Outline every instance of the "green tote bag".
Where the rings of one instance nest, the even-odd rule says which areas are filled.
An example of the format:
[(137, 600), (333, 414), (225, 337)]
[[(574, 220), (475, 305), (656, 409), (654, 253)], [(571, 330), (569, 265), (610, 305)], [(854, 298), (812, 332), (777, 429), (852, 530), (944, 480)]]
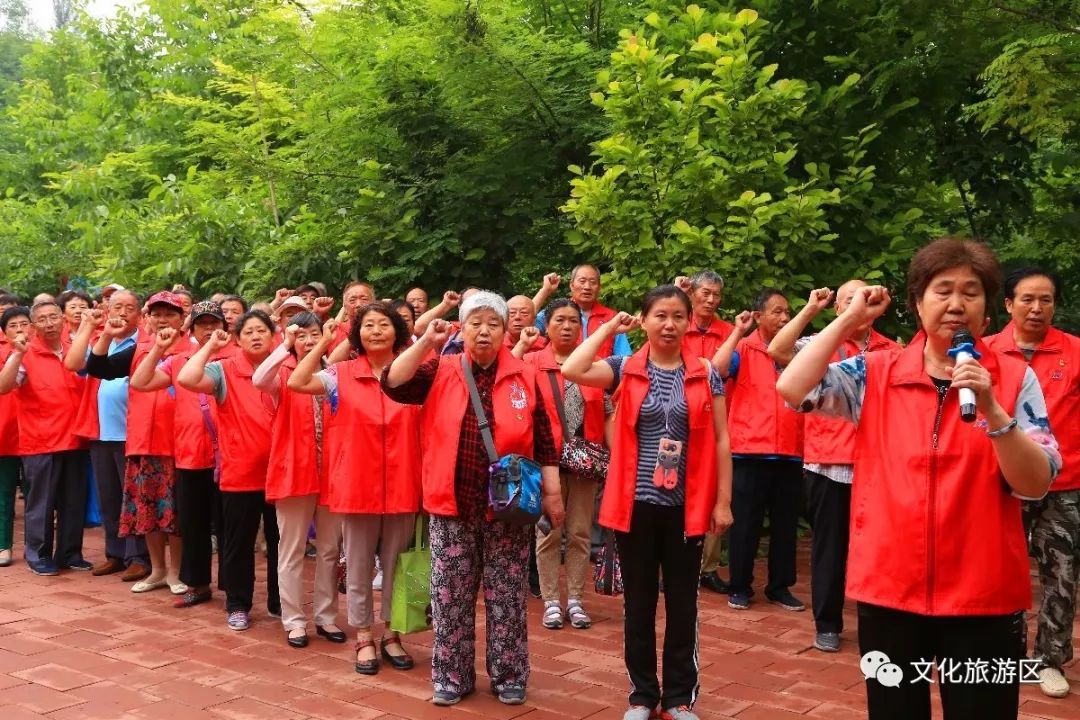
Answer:
[(393, 595), (391, 601), (391, 630), (404, 634), (423, 631), (430, 627), (430, 587), (431, 555), (430, 548), (424, 545), (424, 526), (427, 518), (419, 514), (416, 520), (414, 547), (399, 554), (394, 575)]

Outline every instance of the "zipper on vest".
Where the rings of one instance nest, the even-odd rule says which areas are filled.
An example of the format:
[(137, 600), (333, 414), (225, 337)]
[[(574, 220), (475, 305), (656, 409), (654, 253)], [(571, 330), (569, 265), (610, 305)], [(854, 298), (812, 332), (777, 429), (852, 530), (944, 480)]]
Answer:
[(928, 613), (932, 613), (933, 605), (933, 589), (935, 578), (935, 545), (936, 541), (935, 522), (936, 515), (935, 508), (936, 491), (937, 457), (939, 446), (940, 432), (948, 386), (936, 387), (938, 399), (937, 409), (932, 434), (932, 449), (930, 459), (929, 484), (928, 519), (927, 564), (928, 576), (926, 601)]
[(387, 462), (388, 458), (386, 430), (385, 393), (379, 392), (381, 413), (380, 422), (382, 441), (383, 460), (382, 465), (382, 492), (383, 498), (382, 509), (382, 513), (387, 513)]

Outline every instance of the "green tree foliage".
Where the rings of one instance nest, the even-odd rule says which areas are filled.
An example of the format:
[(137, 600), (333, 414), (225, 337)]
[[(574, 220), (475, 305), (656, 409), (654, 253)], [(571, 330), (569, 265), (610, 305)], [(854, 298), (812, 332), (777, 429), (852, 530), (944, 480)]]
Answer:
[(899, 287), (911, 252), (932, 235), (949, 231), (983, 235), (1011, 261), (1042, 260), (1078, 278), (1077, 149), (1077, 3), (1039, 0), (701, 0), (698, 7), (658, 0), (398, 0), (309, 3), (274, 0), (149, 0), (104, 22), (78, 13), (47, 36), (27, 25), (23, 0), (0, 0), (0, 282), (29, 295), (85, 274), (91, 284), (114, 280), (146, 289), (181, 281), (202, 292), (238, 288), (254, 296), (317, 277), (336, 285), (365, 276), (389, 296), (418, 281), (434, 291), (470, 283), (506, 290), (531, 290), (544, 272), (599, 261), (613, 300), (629, 306), (654, 282), (711, 266), (728, 276), (730, 311), (744, 305), (759, 284), (776, 283), (800, 297), (808, 287), (859, 275)]
[[(867, 147), (880, 133), (870, 125), (849, 136), (840, 132), (822, 142), (822, 128), (842, 128), (853, 103), (849, 97), (861, 78), (853, 73), (834, 85), (823, 86), (787, 76), (777, 64), (765, 64), (759, 45), (768, 25), (754, 10), (710, 12), (692, 4), (664, 15), (651, 12), (638, 32), (626, 32), (609, 70), (599, 74), (600, 91), (592, 96), (612, 123), (614, 133), (594, 146), (601, 173), (578, 172), (566, 210), (575, 220), (574, 242), (580, 247), (595, 248), (612, 266), (616, 291), (628, 302), (655, 280), (710, 266), (739, 281), (729, 297), (746, 304), (761, 284), (784, 287), (800, 295), (816, 283), (838, 281), (855, 271), (872, 279), (883, 274), (865, 266), (872, 249), (842, 242), (834, 225), (873, 202), (875, 167), (864, 162)], [(894, 235), (914, 246), (924, 234), (918, 210), (888, 217)]]

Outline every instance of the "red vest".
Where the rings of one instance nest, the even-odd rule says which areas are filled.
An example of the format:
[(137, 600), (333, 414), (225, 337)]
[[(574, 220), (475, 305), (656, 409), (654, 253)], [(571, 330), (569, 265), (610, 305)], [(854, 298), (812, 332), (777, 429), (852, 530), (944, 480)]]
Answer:
[(172, 389), (175, 393), (173, 430), (175, 439), (174, 446), (175, 467), (179, 469), (190, 470), (202, 470), (214, 468), (216, 463), (212, 439), (207, 424), (207, 418), (217, 426), (216, 415), (216, 404), (212, 397), (185, 389), (177, 383), (177, 377), (186, 362), (197, 352), (198, 346), (192, 345), (175, 354), (169, 362), (170, 375), (172, 382)]
[[(526, 355), (524, 362), (538, 369), (537, 384), (547, 412), (555, 438), (557, 450), (561, 453), (563, 440), (563, 433), (549, 375), (555, 373), (561, 397), (565, 396), (564, 381), (559, 365), (556, 361), (552, 347), (548, 346), (537, 353)], [(603, 389), (579, 385), (585, 402), (584, 423), (584, 437), (592, 442), (603, 443), (605, 419), (604, 394)]]
[[(854, 452), (856, 427), (848, 421), (815, 413), (805, 415), (804, 453), (803, 458), (805, 464), (850, 465), (854, 463)], [(875, 352), (899, 347), (895, 342), (871, 329), (870, 341), (866, 346), (866, 352)], [(836, 362), (857, 355), (864, 350), (862, 344), (847, 340), (832, 360)]]
[[(17, 392), (0, 395), (0, 456), (15, 456), (19, 454), (19, 435), (18, 428), (19, 406)], [(5, 364), (11, 353), (11, 344), (0, 344), (0, 369)]]
[(739, 365), (728, 400), (728, 424), (732, 455), (779, 455), (793, 457), (803, 457), (803, 417), (787, 406), (776, 391), (776, 381), (779, 373), (758, 330), (738, 342)]
[(336, 414), (327, 413), (324, 461), (327, 477), (327, 492), (324, 501), (332, 512), (375, 514), (414, 513), (419, 510), (421, 495), (421, 410), (420, 406), (399, 404), (385, 395), (372, 371), (367, 356), (361, 355), (355, 359), (337, 364), (338, 400)]
[(85, 380), (64, 368), (62, 361), (38, 336), (30, 341), (28, 350), (21, 360), (26, 372), (25, 382), (16, 389), (20, 411), (19, 420), (19, 455), (46, 454), (83, 448), (82, 440), (72, 432)]
[[(454, 479), (461, 427), (470, 400), (459, 355), (440, 356), (438, 369), (424, 405), (428, 432), (423, 448), (423, 506), (431, 515), (457, 516)], [(512, 453), (532, 457), (534, 431), (532, 417), (536, 401), (536, 370), (502, 348), (497, 359), (496, 381), (492, 393), (494, 418), (490, 418), (496, 449), (500, 456)]]
[[(1038, 379), (1044, 395), (1053, 434), (1058, 442), (1063, 464), (1050, 489), (1054, 492), (1080, 489), (1080, 338), (1051, 327), (1041, 345), (1036, 349), (1030, 364)], [(1011, 322), (999, 333), (984, 339), (989, 348), (1024, 361), (1024, 355), (1014, 340), (1014, 326)]]
[[(128, 393), (127, 430), (125, 452), (126, 456), (173, 456), (174, 442), (175, 394), (167, 388), (153, 392), (142, 392), (132, 389), (129, 383)], [(154, 343), (154, 336), (150, 335), (147, 339), (137, 344), (132, 361), (131, 369), (132, 373), (148, 355)], [(170, 349), (169, 354), (173, 354), (180, 349), (191, 345), (185, 335), (179, 342)]]
[[(636, 486), (638, 459), (637, 424), (641, 408), (649, 390), (647, 363), (650, 346), (647, 342), (640, 350), (624, 362), (617, 397), (611, 458), (599, 516), (599, 524), (617, 531), (629, 532)], [(689, 439), (686, 446), (687, 458), (685, 508), (685, 534), (690, 537), (704, 535), (708, 532), (717, 492), (717, 470), (716, 439), (712, 409), (713, 399), (707, 371), (701, 359), (691, 355), (683, 349), (684, 391), (688, 408)]]
[(233, 492), (265, 490), (270, 454), (271, 435), (274, 413), (271, 399), (255, 387), (252, 381), (253, 367), (243, 352), (221, 361), (226, 385), (226, 400), (218, 406), (218, 424), (221, 461), (220, 476), (220, 490)]
[(101, 379), (86, 375), (73, 427), (74, 435), (90, 440), (98, 440), (100, 436), (100, 429), (98, 409), (98, 393)]
[(696, 318), (691, 317), (690, 326), (683, 338), (683, 346), (691, 355), (711, 360), (721, 345), (731, 334), (734, 328), (732, 324), (718, 318), (713, 318), (709, 326), (703, 331), (698, 328)]
[[(846, 595), (857, 600), (899, 610), (933, 616), (1010, 614), (1030, 607), (1031, 589), (1026, 542), (1021, 517), (1021, 501), (1011, 495), (1002, 475), (983, 417), (971, 424), (960, 421), (956, 390), (949, 391), (941, 412), (937, 445), (933, 441), (939, 394), (923, 365), (924, 334), (918, 333), (907, 348), (867, 354), (867, 382), (860, 422), (857, 431)], [(981, 364), (992, 374), (995, 397), (1008, 414), (1012, 415), (1027, 365), (992, 351), (980, 342)]]
[[(618, 312), (599, 303), (595, 302), (589, 315), (587, 325), (583, 329), (582, 340), (585, 339), (585, 329), (590, 336), (599, 329), (601, 325), (612, 319)], [(601, 346), (597, 355), (597, 359), (603, 359), (612, 355), (616, 335), (611, 335)]]
[(279, 369), (279, 398), (272, 425), (272, 439), (270, 449), (270, 463), (266, 480), (266, 498), (271, 502), (280, 499), (320, 494), (322, 490), (316, 448), (315, 415), (314, 405), (318, 397), (288, 390), (287, 383), (296, 366), (296, 358), (290, 355)]
[[(100, 440), (100, 421), (98, 407), (98, 393), (101, 381), (100, 379), (92, 376), (86, 376), (73, 430), (77, 436), (90, 440)], [(92, 348), (101, 333), (95, 329), (88, 346)]]

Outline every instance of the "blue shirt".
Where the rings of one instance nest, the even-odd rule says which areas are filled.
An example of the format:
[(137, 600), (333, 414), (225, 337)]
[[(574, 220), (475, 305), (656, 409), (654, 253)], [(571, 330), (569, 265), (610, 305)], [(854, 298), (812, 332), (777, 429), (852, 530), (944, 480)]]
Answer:
[[(129, 377), (100, 381), (97, 398), (99, 429), (99, 440), (104, 441), (126, 441), (126, 429)], [(138, 331), (131, 336), (119, 341), (111, 341), (107, 354), (110, 356), (134, 346), (137, 341)]]
[[(612, 356), (627, 357), (631, 356), (633, 352), (632, 348), (625, 334), (617, 334), (614, 340), (612, 352)], [(537, 316), (534, 324), (540, 331), (542, 335), (546, 336), (546, 311), (541, 311)], [(583, 312), (582, 325), (582, 341), (588, 338), (588, 314)]]

